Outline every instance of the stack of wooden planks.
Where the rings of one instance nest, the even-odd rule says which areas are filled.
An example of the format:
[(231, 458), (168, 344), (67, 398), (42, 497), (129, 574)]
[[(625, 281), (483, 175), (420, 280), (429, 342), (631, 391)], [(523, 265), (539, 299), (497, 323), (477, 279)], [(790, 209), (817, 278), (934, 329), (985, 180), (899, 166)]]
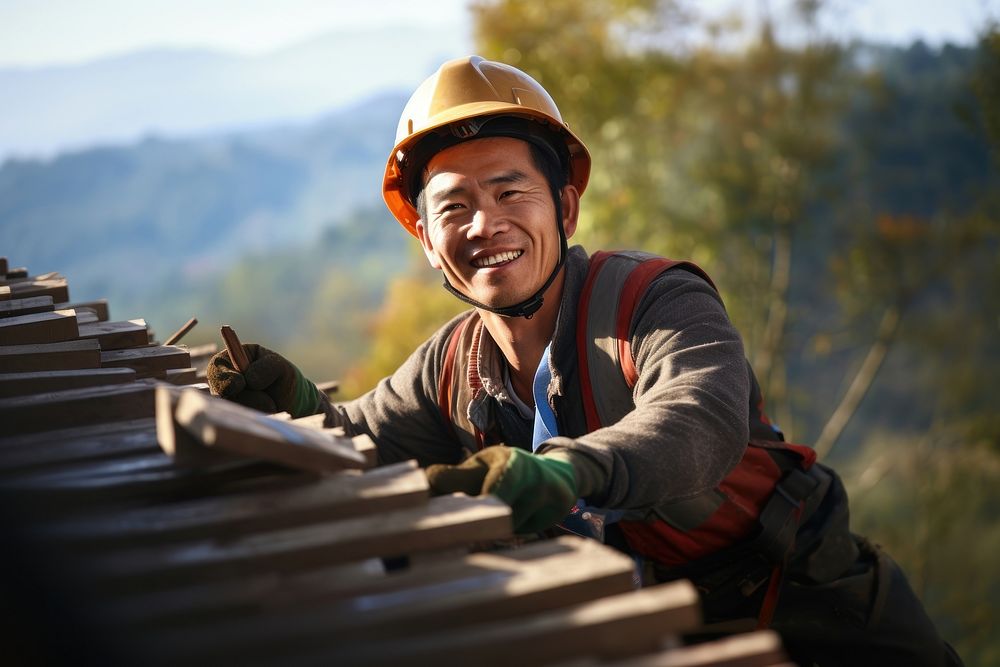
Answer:
[[(394, 665), (496, 665), (519, 664), (763, 666), (786, 662), (776, 635), (765, 631), (685, 647), (682, 637), (700, 627), (697, 593), (686, 581), (634, 591), (632, 559), (596, 542), (570, 537), (527, 542), (512, 535), (509, 508), (492, 497), (430, 496), (425, 477), (413, 462), (375, 467), (375, 445), (365, 436), (350, 438), (315, 417), (300, 419), (264, 415), (210, 396), (194, 370), (178, 380), (169, 370), (193, 368), (187, 349), (151, 343), (143, 320), (109, 323), (107, 309), (68, 303), (65, 279), (57, 275), (11, 277), (4, 260), (2, 286), (60, 283), (63, 293), (10, 290), (0, 322), (0, 509), (9, 529), (2, 562), (20, 575), (2, 591), (19, 612), (3, 634), (13, 653), (48, 662), (87, 660), (103, 664), (204, 663)], [(56, 643), (30, 638), (59, 633)]]

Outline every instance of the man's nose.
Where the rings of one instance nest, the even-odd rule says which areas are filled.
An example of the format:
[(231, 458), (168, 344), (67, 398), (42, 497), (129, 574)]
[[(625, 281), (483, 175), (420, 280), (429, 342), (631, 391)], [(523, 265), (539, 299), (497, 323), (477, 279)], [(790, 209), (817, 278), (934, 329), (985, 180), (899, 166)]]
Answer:
[(505, 230), (508, 224), (507, 219), (500, 207), (495, 203), (487, 202), (476, 207), (468, 233), (468, 238), (488, 238)]

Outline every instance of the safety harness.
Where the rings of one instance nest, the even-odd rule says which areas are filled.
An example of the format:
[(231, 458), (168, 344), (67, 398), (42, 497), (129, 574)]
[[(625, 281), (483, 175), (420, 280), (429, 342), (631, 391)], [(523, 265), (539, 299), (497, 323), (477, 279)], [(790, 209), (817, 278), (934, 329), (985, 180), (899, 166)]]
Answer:
[[(740, 544), (740, 552), (760, 555), (772, 566), (757, 625), (768, 626), (776, 604), (784, 567), (790, 557), (799, 525), (817, 506), (826, 486), (811, 470), (816, 458), (812, 448), (784, 442), (781, 432), (772, 426), (764, 412), (761, 390), (748, 363), (750, 379), (750, 440), (741, 460), (717, 487), (695, 497), (660, 505), (646, 512), (627, 512), (618, 525), (630, 551), (650, 560), (665, 571), (690, 571), (690, 565), (715, 559), (707, 558)], [(635, 407), (632, 391), (638, 379), (630, 344), (633, 315), (653, 280), (669, 270), (687, 270), (716, 288), (710, 278), (696, 265), (637, 252), (598, 252), (592, 256), (578, 305), (576, 336), (580, 381), (588, 432), (616, 423)], [(485, 328), (475, 311), (455, 328), (448, 341), (439, 384), (439, 410), (468, 452), (501, 442), (495, 420), (481, 429), (468, 416), (477, 402), (489, 400), (479, 375), (479, 348)]]

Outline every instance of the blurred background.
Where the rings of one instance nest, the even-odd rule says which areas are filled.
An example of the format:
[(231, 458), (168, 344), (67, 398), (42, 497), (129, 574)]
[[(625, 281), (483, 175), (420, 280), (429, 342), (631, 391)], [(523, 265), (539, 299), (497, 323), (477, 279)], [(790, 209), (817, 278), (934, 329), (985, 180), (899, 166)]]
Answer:
[(577, 240), (589, 249), (634, 247), (697, 262), (716, 279), (765, 389), (770, 413), (791, 440), (811, 444), (844, 475), (852, 495), (855, 528), (883, 544), (902, 563), (940, 628), (970, 665), (1000, 665), (996, 617), (1000, 593), (1000, 220), (1000, 0), (920, 1), (776, 0), (747, 3), (652, 0), (507, 0), (353, 3), (327, 0), (233, 1), (0, 0), (0, 254), (35, 274), (56, 270), (68, 276), (74, 300), (108, 297), (114, 320), (145, 317), (162, 340), (193, 315), (201, 321), (185, 343), (218, 342), (218, 325), (231, 323), (243, 337), (286, 354), (316, 381), (339, 379), (346, 398), (368, 390), (460, 305), (444, 292), (416, 245), (390, 217), (380, 199), (381, 175), (406, 96), (444, 60), (473, 52), (513, 64), (537, 77), (595, 156)]

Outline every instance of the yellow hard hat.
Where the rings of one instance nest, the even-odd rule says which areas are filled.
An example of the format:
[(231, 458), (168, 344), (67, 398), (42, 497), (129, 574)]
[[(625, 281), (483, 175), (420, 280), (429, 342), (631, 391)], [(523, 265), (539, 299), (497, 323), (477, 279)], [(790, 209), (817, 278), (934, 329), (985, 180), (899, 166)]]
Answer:
[[(416, 194), (414, 184), (424, 166), (433, 154), (448, 145), (475, 138), (485, 124), (495, 118), (524, 119), (517, 132), (505, 131), (499, 133), (549, 145), (551, 150), (562, 154), (569, 182), (582, 194), (588, 182), (591, 162), (589, 153), (584, 144), (568, 127), (551, 97), (540, 84), (524, 72), (506, 64), (485, 60), (478, 55), (447, 61), (418, 87), (405, 106), (398, 125), (395, 144), (387, 164), (383, 184), (383, 197), (393, 216), (415, 237), (418, 216), (413, 200)], [(424, 143), (425, 150), (419, 150), (418, 143), (433, 135), (448, 137), (443, 141)]]

